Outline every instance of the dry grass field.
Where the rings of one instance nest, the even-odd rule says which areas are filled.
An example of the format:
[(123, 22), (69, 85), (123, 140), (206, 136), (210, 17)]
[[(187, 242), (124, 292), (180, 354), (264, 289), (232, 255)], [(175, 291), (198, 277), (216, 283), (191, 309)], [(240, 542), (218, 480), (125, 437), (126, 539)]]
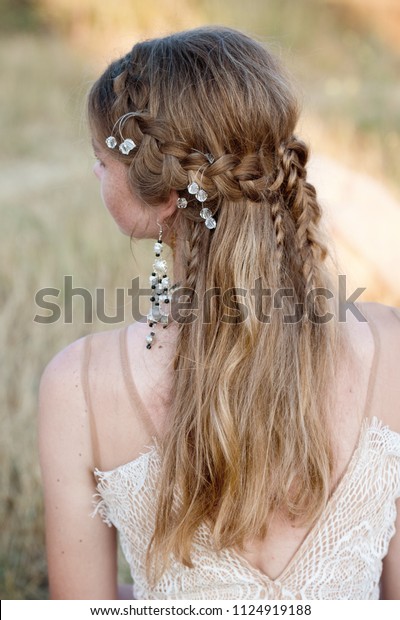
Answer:
[[(91, 172), (93, 161), (85, 123), (84, 100), (91, 80), (116, 49), (126, 49), (127, 23), (137, 16), (130, 37), (205, 23), (224, 23), (256, 32), (283, 54), (304, 91), (305, 116), (301, 128), (319, 152), (386, 185), (395, 197), (400, 197), (399, 129), (400, 125), (399, 55), (381, 30), (375, 32), (355, 13), (347, 13), (342, 2), (255, 0), (252, 13), (243, 15), (243, 2), (168, 1), (157, 20), (127, 0), (118, 4), (131, 12), (114, 19), (112, 14), (93, 13), (93, 0), (46, 0), (32, 4), (42, 11), (23, 13), (29, 3), (17, 2), (19, 13), (12, 12), (13, 3), (2, 0), (0, 7), (3, 13), (0, 47), (1, 92), (0, 207), (0, 422), (0, 596), (4, 599), (42, 599), (48, 596), (45, 564), (42, 501), (36, 443), (37, 390), (42, 370), (55, 353), (87, 332), (113, 328), (95, 318), (90, 324), (84, 321), (82, 300), (76, 297), (72, 322), (65, 323), (65, 275), (72, 275), (74, 286), (88, 289), (94, 297), (96, 287), (106, 289), (106, 311), (110, 316), (116, 312), (115, 288), (127, 289), (137, 273), (147, 274), (150, 259), (149, 244), (139, 242), (131, 248), (128, 237), (122, 237), (99, 200), (96, 181)], [(61, 316), (57, 322), (42, 325), (34, 316), (47, 314), (35, 304), (35, 294), (44, 287), (58, 288)], [(398, 291), (385, 288), (385, 302), (397, 303)], [(381, 300), (379, 287), (369, 290), (369, 298)], [(128, 297), (123, 320), (130, 321)], [(100, 43), (106, 39), (111, 42), (108, 47)]]
[[(91, 331), (110, 328), (95, 319), (93, 324), (84, 324), (82, 299), (74, 300), (72, 323), (65, 324), (63, 305), (64, 275), (73, 275), (73, 286), (85, 288), (94, 295), (96, 287), (106, 289), (106, 311), (109, 316), (115, 315), (115, 287), (127, 289), (141, 268), (141, 255), (148, 250), (139, 244), (133, 259), (128, 238), (121, 236), (98, 198), (97, 182), (91, 171), (94, 162), (85, 129), (83, 103), (90, 79), (78, 60), (62, 42), (51, 37), (25, 34), (5, 37), (0, 44), (0, 59), (3, 83), (2, 122), (0, 233), (0, 342), (1, 370), (0, 401), (1, 420), (0, 513), (0, 591), (3, 598), (45, 598), (45, 576), (42, 507), (36, 447), (36, 416), (38, 383), (43, 368), (55, 353), (77, 338)], [(35, 304), (36, 291), (45, 287), (60, 289), (59, 299), (63, 315), (54, 324), (40, 324), (33, 318), (49, 314)], [(130, 319), (128, 306), (125, 320)]]

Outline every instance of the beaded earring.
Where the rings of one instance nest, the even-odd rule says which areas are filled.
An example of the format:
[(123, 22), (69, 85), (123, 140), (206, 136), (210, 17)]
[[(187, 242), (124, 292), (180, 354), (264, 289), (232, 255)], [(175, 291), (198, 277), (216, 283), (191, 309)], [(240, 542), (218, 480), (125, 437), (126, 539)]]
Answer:
[[(160, 230), (158, 240), (154, 245), (155, 258), (151, 275), (149, 279), (152, 292), (150, 299), (151, 307), (149, 314), (147, 316), (147, 321), (150, 328), (152, 328), (158, 323), (162, 324), (165, 329), (168, 325), (169, 315), (162, 311), (160, 304), (169, 304), (170, 300), (169, 295), (169, 279), (167, 273), (167, 264), (166, 260), (160, 257), (163, 251), (162, 232), (162, 226), (158, 223)], [(146, 338), (146, 348), (151, 349), (155, 336), (155, 331), (152, 330)]]

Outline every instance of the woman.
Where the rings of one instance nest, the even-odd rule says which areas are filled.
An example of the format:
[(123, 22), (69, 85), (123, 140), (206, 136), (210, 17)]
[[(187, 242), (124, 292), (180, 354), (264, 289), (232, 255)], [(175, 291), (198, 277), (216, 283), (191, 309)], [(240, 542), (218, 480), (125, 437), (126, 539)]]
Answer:
[[(400, 534), (393, 535), (400, 492), (400, 392), (398, 386), (400, 311), (377, 304), (345, 305), (328, 268), (329, 255), (319, 227), (321, 212), (313, 186), (306, 181), (307, 147), (294, 133), (299, 111), (288, 80), (275, 58), (259, 44), (236, 30), (206, 27), (135, 45), (131, 52), (108, 67), (89, 93), (89, 117), (103, 201), (123, 233), (137, 238), (156, 238), (148, 320), (81, 339), (58, 354), (45, 369), (40, 388), (40, 445), (45, 494), (50, 587), (52, 598), (117, 599), (115, 534), (117, 529), (134, 578), (134, 595), (139, 598), (284, 598), (325, 599), (400, 598)], [(165, 242), (173, 248), (174, 288), (170, 282), (162, 254)], [(96, 519), (90, 519), (92, 495), (97, 491)]]

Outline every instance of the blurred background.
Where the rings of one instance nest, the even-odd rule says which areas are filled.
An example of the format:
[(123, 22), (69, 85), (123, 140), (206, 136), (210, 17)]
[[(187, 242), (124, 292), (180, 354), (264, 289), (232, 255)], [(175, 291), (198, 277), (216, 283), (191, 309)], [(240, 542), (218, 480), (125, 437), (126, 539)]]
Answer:
[[(73, 320), (66, 324), (63, 317), (51, 325), (33, 321), (36, 314), (46, 314), (35, 305), (35, 293), (44, 286), (59, 289), (62, 304), (65, 274), (73, 276), (73, 285), (93, 292), (100, 287), (106, 290), (106, 314), (116, 315), (116, 287), (127, 289), (135, 275), (148, 273), (152, 247), (141, 242), (130, 245), (128, 238), (122, 236), (100, 202), (97, 183), (91, 171), (94, 162), (85, 121), (85, 97), (92, 81), (112, 59), (126, 52), (136, 40), (200, 25), (216, 23), (240, 28), (268, 43), (289, 67), (302, 97), (304, 112), (297, 132), (313, 147), (310, 175), (317, 188), (325, 213), (325, 224), (336, 245), (339, 262), (349, 279), (348, 289), (366, 287), (362, 298), (400, 306), (400, 0), (248, 0), (103, 0), (0, 0), (1, 136), (0, 163), (0, 348), (1, 370), (0, 401), (1, 434), (0, 455), (0, 594), (2, 599), (47, 599), (42, 502), (36, 443), (37, 391), (41, 372), (54, 354), (87, 332), (122, 326), (96, 322), (85, 324), (82, 299), (75, 299)], [(121, 579), (126, 570), (121, 562)], [(130, 320), (128, 305), (125, 322)]]

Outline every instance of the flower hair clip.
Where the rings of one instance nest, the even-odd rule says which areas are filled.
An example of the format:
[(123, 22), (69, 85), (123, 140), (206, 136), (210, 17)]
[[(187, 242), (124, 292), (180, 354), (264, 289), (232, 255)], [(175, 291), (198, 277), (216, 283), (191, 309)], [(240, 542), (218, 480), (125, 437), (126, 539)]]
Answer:
[(135, 112), (130, 112), (120, 117), (114, 125), (112, 131), (112, 135), (106, 138), (105, 142), (108, 148), (113, 149), (119, 144), (113, 134), (117, 125), (121, 141), (118, 148), (120, 152), (124, 155), (129, 155), (130, 152), (137, 147), (136, 143), (130, 138), (124, 138), (122, 134), (122, 130), (125, 123), (128, 118), (136, 116), (138, 114)]

